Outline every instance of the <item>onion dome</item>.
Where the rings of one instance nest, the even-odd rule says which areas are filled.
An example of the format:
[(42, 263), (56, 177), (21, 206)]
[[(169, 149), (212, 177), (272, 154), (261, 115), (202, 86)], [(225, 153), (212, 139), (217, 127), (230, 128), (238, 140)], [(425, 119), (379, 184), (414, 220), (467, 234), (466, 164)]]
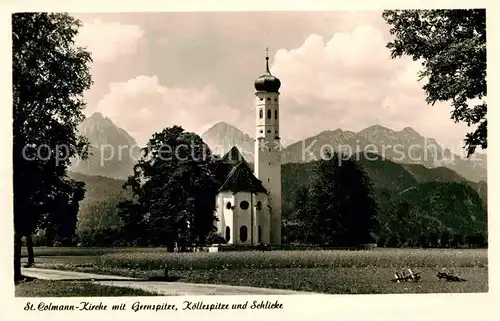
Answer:
[(269, 68), (269, 58), (266, 54), (266, 73), (256, 79), (254, 84), (255, 88), (258, 92), (273, 92), (278, 93), (281, 85), (281, 83), (279, 79), (271, 74)]

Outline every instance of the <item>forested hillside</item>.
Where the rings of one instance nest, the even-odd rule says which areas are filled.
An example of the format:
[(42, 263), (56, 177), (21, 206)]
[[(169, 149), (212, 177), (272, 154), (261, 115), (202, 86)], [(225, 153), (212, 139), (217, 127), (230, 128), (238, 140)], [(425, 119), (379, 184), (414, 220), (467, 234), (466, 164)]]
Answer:
[[(419, 244), (423, 240), (422, 229), (426, 229), (430, 239), (449, 238), (456, 242), (480, 233), (486, 240), (486, 198), (487, 192), (486, 183), (470, 182), (450, 169), (441, 167), (430, 169), (418, 164), (399, 164), (374, 155), (358, 156), (357, 161), (366, 172), (373, 186), (373, 196), (379, 205), (378, 216), (380, 224), (379, 245), (396, 246)], [(85, 182), (86, 188), (85, 198), (80, 205), (77, 234), (80, 238), (90, 243), (98, 241), (104, 244), (111, 241), (118, 233), (121, 225), (116, 206), (122, 201), (131, 197), (123, 187), (124, 181), (105, 177), (71, 173), (72, 178)], [(290, 163), (282, 165), (283, 219), (285, 225), (293, 223), (296, 199), (304, 189), (308, 187), (315, 162), (306, 163)]]

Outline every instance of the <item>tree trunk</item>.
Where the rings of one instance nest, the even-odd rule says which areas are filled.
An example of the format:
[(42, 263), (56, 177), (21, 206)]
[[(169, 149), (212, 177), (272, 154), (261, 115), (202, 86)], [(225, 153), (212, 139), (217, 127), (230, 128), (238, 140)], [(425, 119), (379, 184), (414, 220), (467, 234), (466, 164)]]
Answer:
[(15, 232), (14, 237), (14, 280), (16, 283), (21, 280), (23, 279), (23, 277), (21, 271), (21, 250), (22, 246), (21, 235)]
[(33, 245), (32, 236), (31, 234), (27, 236), (26, 237), (26, 245), (28, 253), (28, 262), (26, 266), (24, 267), (29, 267), (33, 266), (35, 262), (34, 259), (34, 252)]

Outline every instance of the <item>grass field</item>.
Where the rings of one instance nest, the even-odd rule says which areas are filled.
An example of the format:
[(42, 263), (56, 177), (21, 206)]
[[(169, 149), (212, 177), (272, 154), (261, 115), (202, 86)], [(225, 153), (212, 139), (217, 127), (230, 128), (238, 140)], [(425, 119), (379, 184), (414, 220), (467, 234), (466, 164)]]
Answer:
[(103, 297), (110, 296), (155, 296), (155, 294), (139, 290), (120, 287), (116, 287), (94, 284), (89, 282), (75, 281), (61, 281), (39, 280), (34, 280), (27, 282), (22, 282), (16, 285), (15, 290), (16, 297), (76, 297), (99, 296)]
[[(36, 266), (41, 267), (63, 269), (138, 277), (158, 276), (164, 274), (164, 266), (168, 267), (170, 276), (178, 277), (180, 282), (223, 284), (253, 286), (341, 294), (400, 293), (488, 292), (488, 270), (487, 249), (477, 249), (452, 250), (446, 249), (377, 249), (369, 251), (292, 251), (248, 252), (196, 253), (166, 253), (164, 249), (131, 249), (36, 248), (34, 254), (44, 256), (36, 258)], [(417, 283), (397, 283), (391, 282), (395, 272), (407, 268), (422, 274), (422, 281)], [(444, 268), (451, 269), (468, 282), (449, 282), (437, 280), (436, 273)]]

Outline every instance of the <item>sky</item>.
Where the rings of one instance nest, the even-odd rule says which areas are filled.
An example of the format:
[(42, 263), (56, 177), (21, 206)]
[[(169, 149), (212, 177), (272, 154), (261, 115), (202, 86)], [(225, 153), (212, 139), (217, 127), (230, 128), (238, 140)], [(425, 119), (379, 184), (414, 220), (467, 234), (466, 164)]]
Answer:
[(254, 80), (265, 71), (265, 48), (269, 47), (271, 72), (281, 80), (280, 99), (280, 133), (285, 142), (292, 143), (326, 130), (338, 129), (356, 131), (377, 124), (396, 130), (411, 127), (424, 136), (435, 138), (440, 144), (458, 153), (463, 146), (463, 138), (469, 130), (465, 124), (456, 124), (450, 118), (451, 106), (446, 103), (438, 103), (433, 106), (426, 105), (422, 81), (418, 81), (417, 73), (422, 65), (409, 58), (391, 59), (386, 44), (392, 39), (389, 30), (379, 11), (333, 11), (329, 12), (229, 12), (72, 14), (84, 23), (75, 42), (91, 52), (94, 60), (90, 66), (94, 84), (84, 97), (87, 103), (86, 116), (98, 111), (128, 132), (142, 145), (152, 134), (172, 125), (180, 125), (186, 130), (201, 133), (219, 121), (227, 122), (254, 136)]

